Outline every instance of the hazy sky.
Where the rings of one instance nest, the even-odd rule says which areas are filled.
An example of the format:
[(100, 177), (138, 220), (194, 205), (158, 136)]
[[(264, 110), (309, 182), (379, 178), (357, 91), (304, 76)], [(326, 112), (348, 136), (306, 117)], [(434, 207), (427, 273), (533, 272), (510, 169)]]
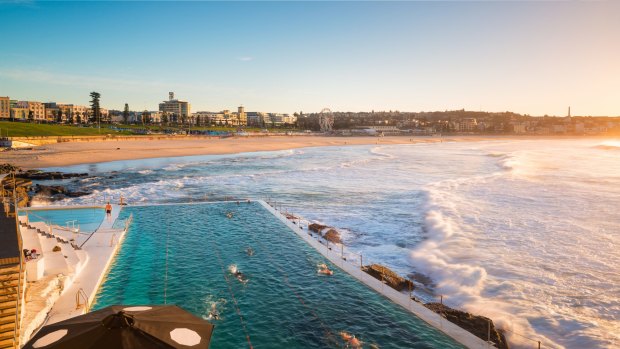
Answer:
[(170, 91), (192, 104), (192, 111), (234, 109), (242, 103), (248, 111), (313, 112), (325, 107), (340, 111), (388, 110), (417, 111), (456, 109), (495, 111), (507, 110), (534, 115), (565, 115), (570, 104), (574, 115), (620, 115), (620, 1), (509, 2), (503, 1), (469, 2), (33, 2), (0, 0), (0, 95), (22, 100), (54, 101), (87, 105), (89, 91), (101, 92), (103, 107), (121, 110), (126, 102), (132, 110), (154, 110)]

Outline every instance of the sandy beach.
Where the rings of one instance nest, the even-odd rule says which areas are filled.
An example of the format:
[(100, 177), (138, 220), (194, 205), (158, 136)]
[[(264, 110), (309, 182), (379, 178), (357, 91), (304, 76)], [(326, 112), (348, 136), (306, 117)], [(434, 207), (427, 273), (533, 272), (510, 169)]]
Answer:
[(0, 162), (13, 164), (28, 169), (64, 166), (122, 160), (129, 160), (149, 158), (225, 154), (261, 151), (272, 151), (308, 147), (377, 144), (404, 144), (457, 141), (476, 141), (498, 139), (498, 137), (465, 136), (445, 137), (413, 137), (401, 136), (379, 137), (335, 137), (313, 136), (269, 136), (267, 137), (234, 137), (230, 138), (204, 137), (187, 137), (176, 139), (157, 139), (129, 140), (115, 139), (86, 142), (66, 142), (49, 144), (31, 148), (10, 150), (0, 153)]
[(359, 145), (379, 144), (386, 145), (448, 142), (470, 142), (500, 140), (525, 140), (607, 138), (612, 136), (534, 136), (494, 135), (486, 136), (474, 135), (432, 136), (341, 137), (329, 136), (312, 136), (260, 136), (223, 138), (215, 137), (186, 136), (171, 138), (156, 139), (146, 136), (141, 139), (133, 136), (130, 140), (119, 138), (103, 138), (85, 141), (66, 141), (0, 152), (0, 163), (9, 163), (27, 169), (65, 166), (123, 160), (200, 155), (212, 155), (264, 151), (273, 151), (309, 147)]

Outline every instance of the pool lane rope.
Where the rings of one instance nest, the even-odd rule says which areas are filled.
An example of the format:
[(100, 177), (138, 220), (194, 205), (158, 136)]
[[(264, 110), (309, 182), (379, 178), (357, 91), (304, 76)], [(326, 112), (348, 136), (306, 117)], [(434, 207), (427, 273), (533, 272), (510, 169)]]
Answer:
[(169, 244), (169, 228), (167, 228), (166, 231), (166, 245), (165, 266), (165, 270), (164, 291), (164, 304), (167, 304), (167, 295), (168, 275), (168, 264)]
[[(262, 243), (260, 238), (255, 239), (263, 250), (266, 251), (266, 255), (271, 265), (277, 269), (282, 276), (283, 281), (296, 297), (301, 304), (318, 320), (321, 326), (325, 332), (328, 339), (328, 341), (332, 341), (337, 344), (340, 344), (336, 338), (339, 336), (334, 335), (334, 331), (328, 326), (326, 324), (316, 312), (314, 308), (305, 302), (302, 296), (298, 292), (292, 285), (289, 280), (288, 275), (281, 267), (276, 264), (272, 255), (269, 249)], [(248, 221), (242, 218), (239, 220), (242, 221), (245, 226), (250, 226)], [(256, 238), (254, 231), (252, 231), (252, 235)], [(241, 215), (236, 216), (240, 217)]]
[[(235, 296), (225, 267), (217, 245), (214, 240), (212, 242), (207, 235), (207, 241), (212, 244), (212, 248), (216, 253), (217, 258), (224, 276), (231, 298), (235, 307), (236, 312), (240, 320), (241, 325), (244, 332), (250, 349), (254, 349), (250, 339), (249, 332), (247, 329), (243, 315), (242, 315), (237, 301)], [(210, 233), (210, 229), (207, 228), (207, 232)]]

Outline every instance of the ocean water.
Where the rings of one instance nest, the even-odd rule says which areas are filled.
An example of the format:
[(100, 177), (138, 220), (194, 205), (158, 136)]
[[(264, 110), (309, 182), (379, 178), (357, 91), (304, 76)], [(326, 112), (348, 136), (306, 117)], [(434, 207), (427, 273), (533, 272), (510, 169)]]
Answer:
[(422, 283), (418, 289), (418, 296), (430, 300), (443, 295), (444, 303), (490, 317), (507, 332), (510, 342), (517, 347), (536, 347), (539, 340), (545, 348), (612, 348), (620, 346), (620, 146), (619, 140), (581, 139), (577, 140), (538, 140), (473, 142), (309, 148), (285, 151), (111, 162), (61, 169), (67, 171), (88, 171), (97, 177), (71, 181), (68, 186), (94, 191), (90, 196), (67, 200), (63, 203), (88, 203), (103, 196), (117, 198), (122, 194), (130, 204), (216, 200), (228, 197), (276, 200), (285, 209), (338, 228), (350, 250), (363, 254), (364, 260), (383, 263), (404, 275), (412, 275)]
[[(390, 348), (463, 348), (459, 344), (357, 281), (331, 264), (258, 203), (231, 203), (129, 207), (122, 210), (121, 219), (133, 214), (134, 220), (114, 264), (96, 299), (95, 309), (115, 304), (176, 304), (195, 314), (211, 321), (215, 326), (210, 348), (247, 348), (250, 342), (254, 348), (344, 348), (341, 331), (356, 335), (367, 347)], [(317, 264), (326, 263), (335, 271), (333, 277), (317, 274)], [(243, 283), (230, 272), (234, 268), (244, 274)], [(214, 308), (218, 311), (219, 319), (208, 319)], [(255, 252), (250, 257), (245, 250), (250, 247)], [(234, 217), (226, 218), (230, 211)]]

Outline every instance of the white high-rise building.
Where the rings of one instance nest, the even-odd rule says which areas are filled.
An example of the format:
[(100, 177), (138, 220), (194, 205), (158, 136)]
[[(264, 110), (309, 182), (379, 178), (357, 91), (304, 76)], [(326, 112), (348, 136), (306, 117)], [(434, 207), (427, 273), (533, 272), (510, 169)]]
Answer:
[(188, 117), (191, 115), (190, 104), (186, 101), (182, 101), (174, 98), (174, 92), (169, 92), (169, 100), (163, 102), (159, 104), (159, 111), (163, 113), (164, 112), (170, 116), (176, 116), (177, 118)]

